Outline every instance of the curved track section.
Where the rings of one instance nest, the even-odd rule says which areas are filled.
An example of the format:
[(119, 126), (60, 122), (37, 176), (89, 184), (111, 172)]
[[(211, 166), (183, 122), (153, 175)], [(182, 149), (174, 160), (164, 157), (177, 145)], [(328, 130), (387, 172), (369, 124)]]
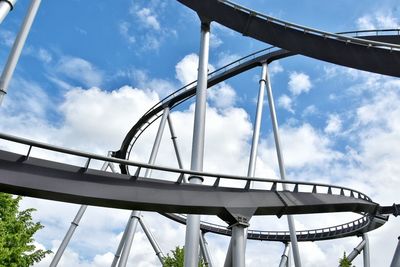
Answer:
[(317, 59), (357, 69), (393, 76), (400, 77), (400, 45), (370, 40), (364, 40), (326, 32), (298, 25), (274, 18), (243, 7), (226, 0), (204, 0), (200, 1), (192, 0), (177, 0), (196, 12), (202, 19), (210, 21), (215, 21), (235, 31), (263, 42), (285, 49), (294, 53), (303, 55)]
[[(7, 135), (1, 134), (0, 138), (30, 146), (27, 155), (21, 155), (0, 150), (0, 190), (5, 192), (61, 201), (84, 204), (129, 209), (136, 209), (160, 212), (216, 215), (228, 222), (234, 222), (237, 216), (248, 216), (247, 211), (251, 210), (253, 215), (273, 215), (319, 213), (346, 211), (379, 215), (382, 208), (361, 192), (340, 186), (303, 182), (253, 178), (199, 172), (156, 166), (81, 152), (49, 145)], [(30, 157), (31, 150), (35, 147), (86, 158), (86, 164), (82, 167), (40, 159)], [(91, 160), (98, 160), (134, 166), (139, 169), (137, 176), (118, 174), (89, 169)], [(141, 179), (139, 171), (145, 168), (162, 171), (161, 175), (168, 173), (176, 175), (177, 179), (171, 182), (157, 179)], [(195, 185), (182, 183), (184, 176), (200, 176), (209, 181), (213, 181), (212, 185)], [(220, 186), (226, 182), (241, 181), (242, 185), (235, 188)], [(260, 184), (260, 189), (248, 189), (252, 181)], [(282, 190), (284, 183), (289, 190)]]
[[(387, 220), (387, 216), (374, 216), (366, 215), (358, 219), (344, 224), (323, 228), (300, 231), (296, 232), (298, 242), (328, 240), (352, 236), (361, 236), (363, 233), (371, 231), (383, 225)], [(253, 230), (249, 229), (248, 232), (247, 239), (256, 240), (267, 241), (290, 242), (290, 233), (287, 231), (267, 231)], [(202, 232), (206, 233), (210, 232), (216, 234), (231, 236), (231, 230), (224, 226), (201, 221), (200, 227)], [(186, 224), (186, 217), (181, 215), (173, 214), (161, 214), (166, 217), (182, 224)]]
[[(137, 139), (154, 121), (162, 115), (162, 112), (165, 107), (173, 108), (188, 99), (195, 95), (196, 85), (196, 81), (183, 87), (165, 98), (155, 105), (140, 118), (130, 130), (125, 137), (122, 143), (119, 151), (115, 152), (115, 156), (119, 158), (129, 158), (129, 154)], [(209, 73), (207, 86), (209, 88), (216, 84), (260, 65), (265, 62), (269, 63), (284, 58), (295, 55), (294, 53), (274, 47), (270, 47), (251, 54), (233, 62), (211, 73)], [(400, 43), (400, 36), (398, 30), (389, 29), (391, 30), (365, 31), (346, 32), (341, 34), (363, 35), (358, 38), (371, 39), (382, 41), (389, 41), (393, 43)], [(129, 173), (127, 166), (121, 165), (121, 172), (126, 174)]]

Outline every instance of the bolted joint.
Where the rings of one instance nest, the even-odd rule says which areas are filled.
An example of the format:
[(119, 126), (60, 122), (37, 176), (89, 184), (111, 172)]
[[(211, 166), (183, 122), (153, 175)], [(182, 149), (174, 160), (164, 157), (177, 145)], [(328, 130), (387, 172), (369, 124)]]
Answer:
[(249, 219), (245, 217), (239, 216), (236, 217), (236, 222), (232, 224), (229, 225), (228, 228), (229, 229), (233, 228), (235, 226), (239, 226), (245, 228), (249, 227), (250, 226), (249, 221)]

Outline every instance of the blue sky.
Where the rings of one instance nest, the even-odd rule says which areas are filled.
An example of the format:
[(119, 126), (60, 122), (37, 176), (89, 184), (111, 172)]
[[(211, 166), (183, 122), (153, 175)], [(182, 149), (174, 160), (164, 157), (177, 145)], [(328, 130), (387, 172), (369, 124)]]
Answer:
[[(163, 97), (196, 78), (197, 54), (199, 47), (199, 21), (194, 12), (174, 1), (86, 1), (73, 0), (69, 1), (43, 1), (33, 26), (1, 110), (0, 128), (2, 132), (104, 155), (110, 150), (117, 150), (124, 136), (136, 120)], [(400, 155), (400, 99), (398, 79), (354, 70), (300, 56), (295, 56), (273, 63), (270, 68), (289, 179), (336, 183), (359, 190), (371, 196), (377, 202), (388, 205), (399, 201), (396, 190), (400, 182), (397, 177)], [(256, 68), (215, 86), (208, 93), (205, 170), (246, 175), (260, 70)], [(361, 29), (399, 28), (399, 15), (398, 4), (396, 0), (351, 2), (347, 1), (257, 1), (238, 1), (236, 2), (260, 12), (295, 23), (330, 32), (337, 32)], [(129, 211), (90, 207), (59, 266), (108, 266), (122, 233)], [(35, 218), (46, 226), (37, 236), (38, 245), (55, 250), (79, 206), (70, 204), (26, 198), (23, 206), (37, 208)], [(210, 69), (214, 69), (270, 45), (256, 41), (213, 23), (211, 29)], [(305, 266), (333, 266), (344, 251), (349, 252), (360, 241), (356, 238), (347, 238), (342, 240), (300, 244)], [(277, 177), (278, 173), (268, 112), (267, 103), (264, 108), (262, 132), (256, 174), (261, 177)], [(392, 218), (387, 225), (371, 234), (372, 266), (379, 264), (388, 265), (396, 246), (396, 219)], [(165, 253), (184, 242), (184, 228), (171, 222), (157, 214), (145, 213), (145, 218)], [(189, 166), (193, 117), (193, 100), (174, 110), (172, 117), (175, 122), (185, 166)], [(12, 12), (0, 26), (0, 65), (3, 66), (17, 31), (26, 11), (29, 1), (19, 1)], [(278, 265), (283, 245), (249, 241), (247, 262), (249, 266)], [(157, 266), (158, 262), (142, 232), (138, 230), (133, 246), (131, 262), (139, 262), (139, 266)], [(355, 217), (349, 213), (340, 215), (296, 216), (297, 229), (328, 226), (326, 223), (340, 224)], [(147, 162), (156, 125), (139, 139), (131, 159)], [(229, 239), (207, 234), (214, 262), (219, 266), (223, 261)], [(286, 221), (273, 218), (253, 218), (251, 227), (265, 229), (286, 229)], [(171, 158), (172, 148), (166, 133), (156, 164), (176, 166), (176, 162)], [(78, 164), (79, 160), (34, 150), (37, 156)], [(25, 148), (2, 142), (1, 148), (19, 152)], [(39, 266), (45, 266), (51, 261), (49, 256)]]

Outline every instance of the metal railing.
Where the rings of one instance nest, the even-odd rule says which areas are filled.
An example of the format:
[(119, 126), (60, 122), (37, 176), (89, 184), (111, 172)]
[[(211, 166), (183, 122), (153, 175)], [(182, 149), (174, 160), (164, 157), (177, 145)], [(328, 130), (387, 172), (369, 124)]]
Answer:
[[(175, 181), (176, 184), (183, 184), (185, 176), (199, 177), (207, 180), (212, 183), (209, 185), (205, 184), (201, 186), (213, 187), (217, 188), (219, 187), (241, 189), (244, 191), (252, 190), (281, 192), (304, 193), (335, 195), (337, 196), (360, 199), (370, 202), (373, 202), (368, 196), (356, 190), (350, 188), (339, 186), (326, 184), (286, 180), (279, 180), (268, 178), (262, 178), (211, 173), (187, 170), (161, 166), (152, 165), (128, 160), (105, 156), (79, 151), (43, 143), (2, 133), (0, 133), (0, 139), (6, 140), (29, 146), (28, 150), (24, 158), (29, 159), (30, 155), (34, 147), (47, 150), (85, 158), (87, 163), (81, 168), (85, 171), (89, 169), (92, 160), (96, 160), (132, 166), (137, 168), (134, 175), (129, 175), (132, 181), (134, 181), (140, 178), (140, 174), (143, 169), (149, 169), (156, 170), (177, 175), (178, 177)], [(240, 187), (224, 186), (220, 185), (222, 181), (242, 181), (245, 185)], [(264, 188), (250, 189), (250, 184), (255, 181), (260, 185)]]
[(270, 22), (281, 25), (285, 27), (302, 31), (305, 33), (309, 33), (321, 36), (327, 38), (338, 40), (347, 43), (351, 43), (368, 47), (378, 47), (382, 49), (395, 50), (400, 50), (400, 45), (393, 44), (376, 41), (368, 40), (345, 36), (338, 34), (327, 32), (312, 28), (292, 23), (269, 16), (239, 5), (227, 0), (216, 0), (219, 2), (230, 6), (235, 9), (245, 12), (252, 16), (257, 17), (264, 19), (268, 22)]
[[(327, 227), (315, 229), (296, 231), (296, 234), (300, 240), (305, 241), (312, 241), (317, 240), (323, 238), (329, 238), (331, 239), (343, 237), (343, 235), (354, 233), (362, 230), (371, 223), (370, 215), (365, 215), (352, 221), (338, 225)], [(248, 238), (258, 240), (280, 241), (285, 240), (290, 240), (290, 236), (289, 231), (274, 231), (256, 230), (248, 229)], [(201, 227), (202, 231), (214, 233), (216, 234), (231, 235), (231, 230), (222, 225), (212, 223), (204, 221), (201, 221)], [(180, 223), (185, 223), (186, 219), (186, 215), (170, 214), (166, 214), (167, 217)]]

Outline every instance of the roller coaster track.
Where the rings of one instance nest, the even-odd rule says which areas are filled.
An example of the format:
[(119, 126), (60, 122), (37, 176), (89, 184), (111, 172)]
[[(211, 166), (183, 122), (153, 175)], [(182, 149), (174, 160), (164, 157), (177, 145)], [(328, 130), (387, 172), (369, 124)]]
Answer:
[(400, 45), (396, 44), (376, 41), (374, 38), (368, 40), (335, 34), (314, 29), (302, 26), (259, 13), (226, 0), (205, 0), (201, 1), (185, 0), (177, 0), (196, 12), (204, 20), (217, 22), (235, 31), (263, 42), (285, 49), (294, 53), (329, 62), (353, 68), (393, 76), (400, 77)]
[[(250, 209), (254, 215), (273, 215), (318, 213), (346, 211), (361, 213), (367, 213), (373, 216), (381, 216), (381, 211), (390, 211), (390, 207), (381, 207), (364, 194), (358, 191), (340, 186), (315, 183), (292, 181), (285, 181), (263, 178), (253, 178), (229, 175), (191, 171), (152, 165), (126, 160), (92, 154), (49, 145), (0, 133), (0, 138), (29, 146), (26, 156), (5, 151), (0, 151), (0, 190), (5, 192), (61, 201), (91, 205), (172, 213), (203, 214), (216, 215), (228, 222), (236, 221), (236, 216), (246, 216), (246, 212)], [(86, 158), (86, 166), (77, 166), (31, 157), (31, 152), (34, 147)], [(134, 176), (107, 172), (89, 169), (92, 160), (97, 160), (129, 165), (139, 168)], [(171, 182), (159, 179), (144, 179), (139, 175), (144, 168), (161, 171), (163, 176), (168, 173), (176, 174), (176, 182)], [(212, 182), (211, 185), (196, 185), (183, 183), (183, 176), (196, 176)], [(244, 184), (237, 187), (221, 186), (221, 184), (230, 184), (226, 181), (240, 181)], [(256, 182), (260, 185), (258, 189), (250, 189), (250, 182)], [(287, 190), (282, 189), (285, 183)]]
[[(123, 158), (128, 158), (136, 141), (143, 132), (155, 121), (161, 116), (164, 108), (168, 107), (171, 109), (195, 95), (196, 85), (196, 81), (193, 81), (176, 91), (166, 97), (147, 111), (136, 123), (127, 134), (124, 139), (119, 150), (115, 154), (116, 157)], [(207, 86), (209, 88), (234, 76), (256, 67), (261, 66), (261, 64), (265, 62), (269, 63), (284, 58), (295, 55), (294, 53), (274, 47), (269, 47), (248, 55), (222, 67), (208, 74), (208, 81)], [(389, 41), (396, 44), (400, 44), (400, 38), (399, 31), (395, 29), (387, 29), (385, 30), (376, 30), (345, 32), (340, 34), (343, 34), (361, 35), (359, 40), (366, 39), (371, 39), (385, 41)], [(121, 165), (121, 173), (128, 173), (127, 166)], [(361, 34), (373, 34), (371, 35), (363, 35)], [(391, 36), (387, 34), (391, 32)], [(385, 32), (385, 35), (380, 34)]]
[[(135, 143), (142, 133), (155, 121), (161, 116), (164, 108), (168, 107), (172, 109), (184, 101), (195, 95), (196, 85), (196, 80), (166, 97), (144, 114), (128, 133), (122, 143), (120, 150), (115, 153), (116, 157), (128, 158)], [(274, 47), (269, 47), (246, 56), (212, 72), (208, 76), (208, 88), (216, 84), (255, 67), (259, 66), (265, 62), (270, 63), (276, 60), (294, 55), (294, 53)], [(297, 237), (299, 241), (313, 241), (340, 238), (347, 236), (358, 235), (372, 230), (382, 225), (387, 220), (382, 218), (372, 217), (366, 215), (356, 220), (342, 225), (298, 232)], [(396, 44), (400, 43), (400, 37), (398, 29), (387, 29), (383, 30), (375, 30), (344, 32), (339, 34), (344, 36), (349, 34), (357, 36), (366, 40), (371, 40), (389, 42)], [(248, 238), (252, 239), (284, 242), (290, 240), (289, 232), (285, 231), (270, 231), (248, 230)], [(206, 232), (210, 232), (218, 234), (230, 235), (231, 231), (223, 226), (211, 224), (207, 222), (201, 222), (201, 229)], [(180, 215), (163, 213), (163, 215), (180, 223), (186, 223), (185, 218)], [(121, 172), (126, 173), (130, 173), (126, 165), (120, 164)]]

